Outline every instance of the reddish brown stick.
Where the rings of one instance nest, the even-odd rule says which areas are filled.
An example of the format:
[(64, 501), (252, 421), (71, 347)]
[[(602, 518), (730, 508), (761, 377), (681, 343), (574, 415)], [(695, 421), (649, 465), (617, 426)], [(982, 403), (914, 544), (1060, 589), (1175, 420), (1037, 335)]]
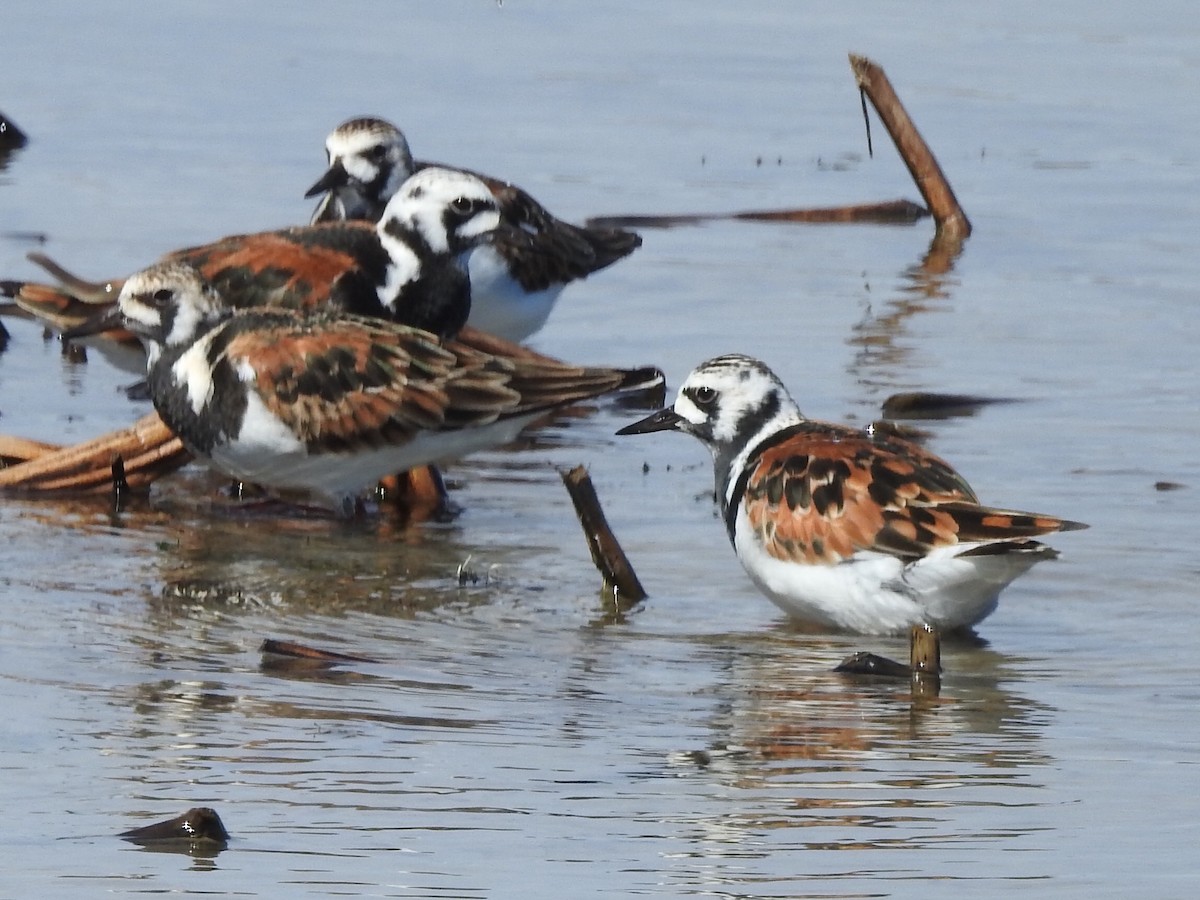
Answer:
[(618, 542), (610, 529), (587, 471), (582, 465), (560, 473), (570, 495), (587, 539), (593, 560), (605, 581), (606, 587), (610, 587), (624, 600), (635, 603), (645, 599), (646, 593)]
[(965, 239), (971, 232), (971, 225), (931, 150), (918, 131), (903, 106), (882, 69), (864, 56), (850, 54), (850, 64), (859, 87), (872, 103), (910, 172), (936, 223), (939, 233), (960, 240)]
[(908, 200), (894, 200), (875, 203), (828, 207), (746, 211), (729, 213), (667, 214), (662, 215), (642, 214), (617, 215), (589, 218), (586, 223), (591, 227), (654, 227), (665, 228), (724, 220), (788, 222), (819, 224), (842, 223), (910, 224), (930, 214), (924, 208)]

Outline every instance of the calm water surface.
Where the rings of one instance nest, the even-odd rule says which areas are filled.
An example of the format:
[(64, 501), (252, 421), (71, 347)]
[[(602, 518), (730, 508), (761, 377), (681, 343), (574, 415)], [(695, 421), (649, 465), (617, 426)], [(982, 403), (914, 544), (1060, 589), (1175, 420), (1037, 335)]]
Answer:
[[(174, 247), (305, 219), (303, 191), (321, 172), (324, 133), (351, 114), (379, 113), (403, 124), (417, 153), (513, 178), (565, 217), (819, 205), (917, 196), (880, 128), (870, 160), (845, 52), (864, 52), (884, 66), (951, 179), (977, 231), (945, 272), (925, 263), (932, 229), (727, 224), (649, 232), (635, 257), (567, 293), (536, 347), (578, 361), (662, 365), (674, 386), (696, 362), (722, 351), (751, 351), (777, 368), (811, 416), (865, 421), (896, 390), (944, 390), (1021, 400), (929, 426), (933, 448), (954, 462), (988, 501), (1090, 521), (1092, 530), (1053, 539), (1064, 555), (1016, 583), (981, 630), (985, 646), (947, 645), (942, 697), (914, 700), (906, 685), (848, 682), (830, 669), (855, 649), (904, 656), (903, 641), (801, 634), (745, 580), (711, 511), (709, 462), (699, 444), (674, 435), (618, 440), (611, 433), (641, 412), (604, 405), (449, 470), (460, 516), (417, 528), (233, 518), (212, 510), (213, 480), (189, 468), (119, 515), (83, 501), (0, 502), (0, 806), (5, 810), (0, 895), (20, 898), (165, 893), (251, 896), (546, 897), (650, 894), (736, 897), (995, 896), (1020, 886), (1043, 896), (1190, 896), (1200, 881), (1197, 558), (1200, 226), (1200, 21), (1183, 1), (1112, 11), (1081, 3), (980, 6), (837, 4), (824, 11), (787, 4), (507, 2), (458, 5), (293, 3), (287, 10), (186, 1), (152, 22), (122, 4), (29, 5), (5, 11), (1, 106), (34, 140), (0, 171), (0, 278), (37, 275), (23, 254), (38, 247), (91, 277), (122, 275)], [(133, 377), (94, 350), (85, 364), (64, 359), (34, 324), (7, 320), (12, 340), (0, 359), (0, 429), (56, 442), (88, 438), (141, 415), (116, 389)], [(629, 614), (606, 604), (556, 469), (584, 462), (652, 597)], [(226, 851), (206, 855), (148, 852), (114, 836), (201, 804), (215, 807), (235, 837)], [(270, 668), (257, 650), (265, 637), (297, 640), (376, 659), (328, 670)]]

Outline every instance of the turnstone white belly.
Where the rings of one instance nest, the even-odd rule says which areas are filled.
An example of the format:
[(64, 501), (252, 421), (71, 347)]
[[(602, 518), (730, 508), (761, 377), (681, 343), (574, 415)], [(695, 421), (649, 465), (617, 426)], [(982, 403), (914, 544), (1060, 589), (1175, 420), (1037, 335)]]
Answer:
[(793, 618), (820, 627), (864, 633), (894, 633), (919, 623), (947, 630), (970, 628), (995, 610), (1000, 590), (1039, 561), (1058, 554), (1032, 536), (1083, 528), (1083, 524), (1049, 516), (982, 506), (965, 480), (945, 462), (914, 443), (894, 436), (805, 418), (779, 379), (760, 361), (741, 355), (726, 355), (702, 363), (684, 381), (674, 405), (620, 430), (619, 435), (676, 429), (699, 438), (713, 454), (718, 504), (737, 556), (757, 587)]
[(339, 512), (352, 512), (355, 492), (390, 473), (505, 443), (535, 418), (564, 404), (632, 387), (656, 372), (575, 366), (535, 354), (496, 355), (401, 324), (329, 310), (300, 310), (265, 307), (234, 310), (196, 268), (178, 260), (163, 262), (125, 280), (118, 302), (122, 323), (147, 346), (149, 390), (158, 413), (193, 454), (236, 479), (278, 489), (302, 489), (330, 498)]
[[(564, 286), (611, 264), (633, 252), (642, 243), (638, 234), (619, 228), (579, 227), (557, 219), (530, 195), (514, 185), (472, 172), (489, 186), (498, 203), (503, 221), (512, 227), (472, 253), (469, 262), (474, 301), (470, 325), (514, 341), (525, 340), (543, 326)], [(410, 174), (433, 164), (413, 160), (405, 135), (395, 126), (380, 118), (364, 117), (343, 122), (325, 139), (329, 168), (305, 196), (324, 195), (313, 215), (313, 223), (343, 219), (378, 220), (389, 199)]]

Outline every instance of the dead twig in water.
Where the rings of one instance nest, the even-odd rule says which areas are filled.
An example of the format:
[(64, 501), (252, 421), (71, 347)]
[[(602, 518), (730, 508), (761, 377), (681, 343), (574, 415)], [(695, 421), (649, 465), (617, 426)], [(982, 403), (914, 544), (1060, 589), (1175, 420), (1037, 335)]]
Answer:
[(559, 472), (570, 495), (587, 539), (593, 560), (604, 580), (605, 586), (630, 603), (640, 602), (647, 596), (634, 571), (608, 524), (585, 466), (578, 466), (568, 471)]
[(105, 434), (91, 441), (65, 447), (9, 436), (0, 437), (0, 491), (36, 493), (49, 492), (103, 493), (112, 491), (114, 486), (114, 460), (121, 458), (125, 488), (137, 490), (145, 487), (158, 477), (183, 465), (191, 458), (180, 442), (154, 412), (127, 428)]
[(585, 222), (590, 227), (649, 227), (666, 228), (725, 220), (808, 223), (812, 224), (863, 223), (892, 225), (911, 224), (929, 215), (928, 210), (908, 200), (894, 200), (876, 203), (829, 207), (713, 213), (653, 215), (623, 215), (592, 217)]
[(377, 660), (364, 656), (345, 654), (286, 640), (266, 638), (259, 647), (264, 657), (276, 657), (292, 661), (296, 660), (329, 664), (348, 662), (377, 663)]
[(931, 150), (918, 131), (881, 68), (866, 57), (850, 53), (850, 64), (860, 90), (870, 101), (891, 137), (899, 153), (909, 170), (936, 223), (939, 233), (961, 241), (971, 234), (971, 225)]

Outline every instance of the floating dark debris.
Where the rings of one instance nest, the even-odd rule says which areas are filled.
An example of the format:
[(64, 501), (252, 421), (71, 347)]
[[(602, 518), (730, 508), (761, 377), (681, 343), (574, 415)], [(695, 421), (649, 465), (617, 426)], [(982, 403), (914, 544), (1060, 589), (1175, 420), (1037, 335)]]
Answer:
[(902, 392), (890, 396), (883, 403), (882, 414), (885, 418), (906, 420), (911, 419), (941, 419), (974, 415), (982, 406), (1018, 402), (1012, 398), (995, 398), (964, 394), (928, 392)]
[(846, 658), (833, 670), (838, 673), (862, 676), (897, 678), (903, 678), (907, 679), (911, 677), (911, 670), (910, 666), (870, 652), (859, 651)]
[(374, 663), (378, 661), (369, 657), (339, 653), (294, 642), (267, 638), (261, 643), (260, 650), (264, 658), (265, 665), (271, 657), (271, 662), (282, 661), (299, 661), (332, 664), (348, 662)]
[(842, 661), (833, 671), (841, 674), (857, 676), (902, 679), (910, 679), (914, 696), (936, 697), (940, 691), (941, 664), (940, 659), (940, 637), (936, 629), (927, 625), (913, 626), (910, 632), (910, 661), (908, 665), (865, 651), (856, 652)]
[(224, 846), (229, 841), (230, 836), (216, 811), (208, 807), (195, 807), (172, 819), (122, 832), (118, 836), (126, 840), (143, 845), (171, 843), (188, 844), (206, 843)]

